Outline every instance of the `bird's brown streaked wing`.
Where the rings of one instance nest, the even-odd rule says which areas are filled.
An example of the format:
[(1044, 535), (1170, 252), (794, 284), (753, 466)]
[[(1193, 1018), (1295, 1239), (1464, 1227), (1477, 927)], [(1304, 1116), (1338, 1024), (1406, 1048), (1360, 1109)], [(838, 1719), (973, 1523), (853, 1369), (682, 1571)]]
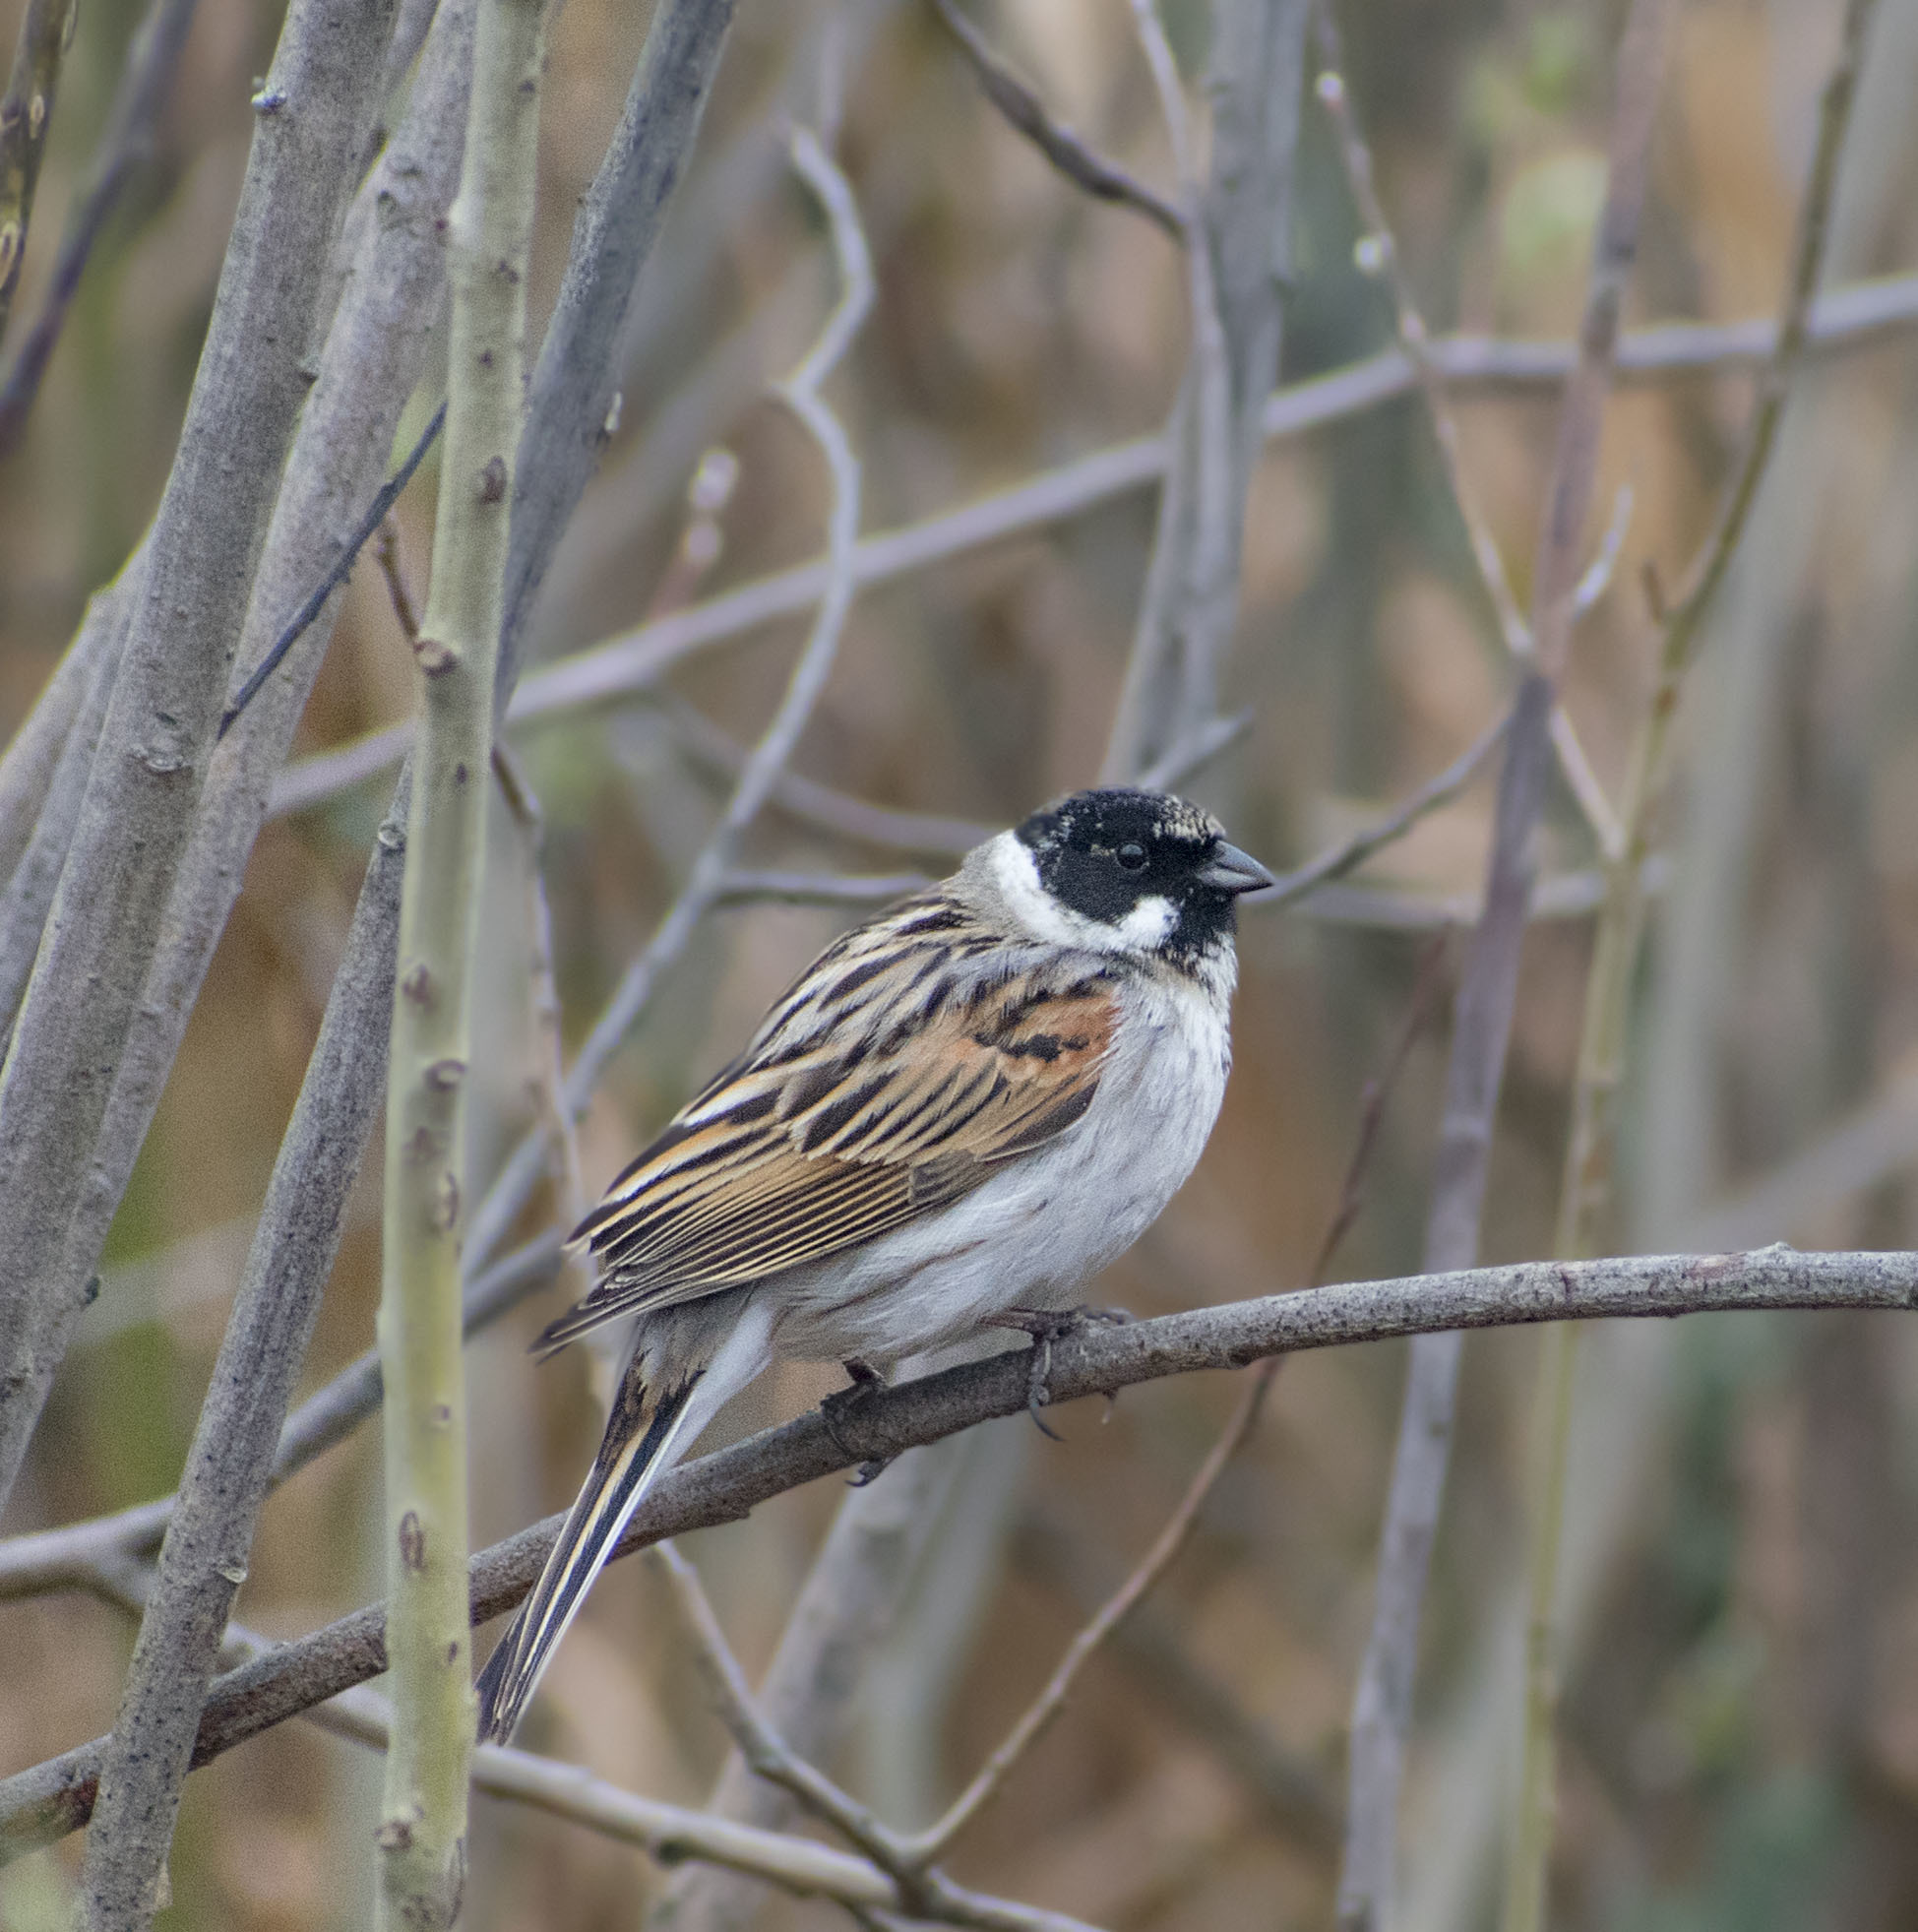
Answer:
[[(1040, 1146), (1073, 1125), (1091, 1103), (1115, 1025), (1115, 983), (1099, 968), (1035, 967), (1001, 977), (957, 966), (943, 929), (927, 932), (923, 944), (898, 943), (906, 907), (882, 929), (886, 942), (836, 948), (792, 989), (743, 1057), (702, 1093), (618, 1181), (574, 1238), (589, 1242), (606, 1273), (599, 1288), (544, 1332), (540, 1345), (554, 1348), (611, 1318), (742, 1285), (870, 1241), (967, 1193), (1003, 1162)], [(800, 1008), (803, 1028), (784, 1022)]]

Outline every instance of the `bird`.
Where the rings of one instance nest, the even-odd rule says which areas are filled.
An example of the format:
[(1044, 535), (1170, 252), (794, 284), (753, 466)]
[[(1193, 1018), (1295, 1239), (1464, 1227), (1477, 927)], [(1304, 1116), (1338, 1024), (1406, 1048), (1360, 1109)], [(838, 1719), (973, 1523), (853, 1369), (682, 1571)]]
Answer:
[(973, 848), (950, 879), (897, 903), (835, 940), (773, 1006), (741, 1054), (713, 1078), (616, 1179), (570, 1238), (597, 1259), (598, 1284), (543, 1331), (533, 1347), (550, 1353), (609, 1322), (632, 1321), (635, 1337), (598, 1452), (535, 1585), (477, 1680), (481, 1741), (509, 1742), (556, 1647), (647, 1489), (735, 1395), (775, 1360), (840, 1361), (858, 1383), (882, 1379), (905, 1358), (998, 1326), (1021, 1327), (1069, 1308), (1082, 1282), (1136, 1242), (1194, 1168), (1215, 1121), (1228, 1078), (1238, 899), (1276, 883), (1204, 809), (1160, 791), (1106, 786), (1066, 795)]

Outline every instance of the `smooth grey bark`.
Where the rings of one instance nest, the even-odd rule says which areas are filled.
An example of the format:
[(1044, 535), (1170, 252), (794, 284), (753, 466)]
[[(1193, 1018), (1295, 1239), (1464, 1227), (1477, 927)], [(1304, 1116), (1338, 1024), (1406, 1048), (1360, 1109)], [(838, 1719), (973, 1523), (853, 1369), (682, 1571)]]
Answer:
[[(35, 808), (25, 818), (25, 844), (0, 894), (0, 1037), (10, 1027), (30, 979), (45, 923), (80, 814), (131, 612), (131, 581), (125, 576), (95, 594), (61, 672), (72, 666), (79, 699)], [(64, 696), (50, 689), (48, 699)]]
[(225, 687), (281, 462), (307, 386), (300, 373), (324, 267), (339, 227), (385, 45), (392, 0), (294, 0), (256, 106), (256, 128), (237, 215), (173, 467), (149, 541), (146, 568), (75, 834), (0, 1081), (0, 1246), (9, 1274), (0, 1295), (0, 1502), (10, 1491), (89, 1279), (64, 1266), (69, 1231), (202, 794)]
[[(145, 1923), (168, 1849), (200, 1709), (246, 1560), (283, 1416), (305, 1355), (369, 1121), (323, 1135), (296, 1109), (296, 1130), (281, 1152), (197, 1426), (103, 1765), (100, 1799), (81, 1883), (84, 1923), (103, 1927)], [(319, 375), (295, 438), (258, 572), (240, 656), (247, 663), (268, 648), (308, 585), (325, 571), (379, 484), (401, 413), (413, 390), (444, 299), (446, 215), (460, 182), (475, 0), (443, 0), (404, 123), (360, 194), (374, 212), (320, 360)], [(154, 1113), (192, 1006), (230, 911), (269, 792), (330, 639), (335, 604), (306, 633), (219, 748), (148, 989), (133, 1027), (70, 1246), (91, 1267)], [(404, 821), (383, 825), (347, 950), (305, 1083), (329, 1085), (384, 1031), (393, 951), (350, 942), (397, 904)]]
[[(1918, 1308), (1918, 1252), (1806, 1254), (1779, 1244), (1751, 1253), (1548, 1261), (1322, 1288), (1199, 1309), (1117, 1328), (1095, 1327), (1055, 1343), (1049, 1381), (1056, 1405), (1182, 1373), (1239, 1368), (1271, 1355), (1444, 1331), (1563, 1321), (1842, 1307), (1908, 1313)], [(1016, 1349), (881, 1392), (828, 1425), (818, 1410), (670, 1471), (641, 1506), (615, 1554), (744, 1516), (773, 1496), (871, 1460), (895, 1457), (983, 1421), (1024, 1411), (1028, 1397), (1028, 1350)], [(213, 1685), (193, 1753), (196, 1766), (385, 1670), (383, 1605), (373, 1604), (226, 1673)], [(102, 1745), (96, 1740), (0, 1782), (0, 1863), (85, 1825), (93, 1804)], [(475, 1623), (505, 1613), (531, 1589), (563, 1520), (557, 1515), (473, 1557), (471, 1603)]]
[(81, 625), (31, 710), (0, 757), (0, 882), (9, 881), (25, 855), (74, 723), (93, 684), (93, 673), (104, 639), (99, 618), (114, 595), (117, 583), (96, 592)]

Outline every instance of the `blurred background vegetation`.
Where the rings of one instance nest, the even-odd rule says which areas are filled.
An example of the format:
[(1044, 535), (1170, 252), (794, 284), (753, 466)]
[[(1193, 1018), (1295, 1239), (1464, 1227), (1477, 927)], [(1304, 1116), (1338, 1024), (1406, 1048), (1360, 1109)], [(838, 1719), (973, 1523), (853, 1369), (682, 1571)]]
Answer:
[[(1149, 222), (1086, 201), (1021, 143), (929, 9), (747, 1), (626, 345), (617, 434), (547, 583), (534, 654), (557, 654), (816, 554), (826, 483), (767, 380), (788, 369), (832, 293), (823, 234), (782, 145), (788, 116), (816, 116), (823, 65), (839, 74), (839, 153), (876, 257), (879, 302), (834, 394), (864, 464), (869, 530), (897, 528), (1111, 443), (1157, 431), (1186, 354), (1177, 250)], [(1700, 1320), (1596, 1334), (1581, 1355), (1566, 1577), (1573, 1650), (1567, 1695), (1554, 1923), (1579, 1932), (1785, 1932), (1918, 1924), (1918, 1343), (1907, 1325), (1857, 1315)], [(1898, 335), (1802, 376), (1756, 522), (1686, 712), (1669, 881), (1637, 1015), (1619, 1247), (1911, 1245), (1918, 1155), (1918, 358)], [(1347, 1715), (1399, 1397), (1399, 1344), (1288, 1363), (1260, 1432), (1132, 1634), (1101, 1661), (954, 1868), (961, 1878), (1111, 1926), (1202, 1931), (1330, 1923), (1333, 1869), (1324, 1838), (1246, 1767), (1248, 1751), (1340, 1795)], [(1511, 678), (1415, 398), (1269, 445), (1254, 486), (1237, 648), (1226, 672), (1251, 731), (1191, 788), (1275, 866), (1302, 860), (1455, 757), (1498, 713)], [(268, 827), (6, 1527), (21, 1530), (150, 1498), (173, 1486), (282, 1124), (318, 1025), (385, 779)], [(270, 0), (202, 0), (164, 122), (89, 272), (24, 442), (0, 463), (0, 729), (27, 713), (89, 594), (126, 558), (156, 503), (174, 447), (277, 24)], [(1140, 490), (865, 593), (796, 768), (869, 801), (996, 825), (1091, 777), (1111, 718), (1150, 540), (1152, 501)], [(1425, 928), (1477, 889), (1491, 784), (1484, 780), (1372, 864), (1363, 891), (1247, 917), (1235, 1075), (1211, 1148), (1153, 1234), (1092, 1292), (1142, 1314), (1299, 1285), (1336, 1202), (1366, 1082), (1405, 1015)], [(1564, 337), (1578, 318), (1622, 9), (1602, 0), (1376, 0), (1342, 10), (1353, 102), (1370, 132), (1402, 256), (1435, 328)], [(1064, 1412), (1062, 1447), (1004, 1424), (977, 1451), (906, 1614), (874, 1668), (857, 1749), (840, 1770), (901, 1825), (923, 1822), (1025, 1704), (1083, 1615), (1149, 1540), (1235, 1394), (1221, 1376)], [(1458, 1448), (1438, 1550), (1404, 1834), (1407, 1932), (1486, 1924), (1513, 1770), (1532, 1337), (1468, 1343)], [(722, 793), (678, 707), (750, 739), (775, 700), (800, 620), (700, 654), (665, 689), (517, 733), (546, 818), (545, 873), (568, 1042), (576, 1042), (697, 852)], [(1737, 320), (1776, 307), (1837, 0), (1689, 0), (1680, 8), (1630, 320)], [(173, 1925), (330, 1928), (364, 1921), (379, 1766), (353, 1745), (289, 1724), (189, 1781), (172, 1866)], [(1749, 375), (1709, 371), (1624, 390), (1608, 419), (1601, 496), (1634, 493), (1614, 585), (1578, 632), (1567, 703), (1614, 794), (1650, 686), (1642, 566), (1681, 570), (1706, 525), (1751, 403)], [(535, 1741), (634, 1788), (697, 1802), (722, 1757), (657, 1583), (627, 1563), (601, 1582), (548, 1679)], [(709, 921), (602, 1092), (582, 1141), (597, 1189), (847, 915), (754, 904)], [(1529, 940), (1489, 1206), (1488, 1260), (1548, 1253), (1589, 929), (1541, 920)], [(536, 1369), (523, 1349), (555, 1297), (523, 1308), (473, 1353), (476, 1543), (570, 1500), (599, 1427), (592, 1365), (580, 1350)], [(1172, 178), (1149, 81), (1122, 0), (997, 0), (971, 14), (1065, 118), (1131, 170)], [(379, 1593), (371, 1432), (331, 1453), (273, 1498), (238, 1611), (251, 1627), (290, 1636)], [(637, 1926), (659, 1875), (576, 1827), (476, 1799), (466, 1922), (476, 1928)], [(7, 1771), (109, 1726), (132, 1630), (119, 1614), (79, 1597), (0, 1605), (0, 1765)], [(1918, 257), (1918, 0), (1886, 0), (1838, 198), (1833, 280), (1882, 274)], [(568, 0), (552, 34), (533, 283), (536, 323), (642, 37), (643, 10)], [(1390, 306), (1356, 262), (1354, 216), (1324, 119), (1307, 104), (1284, 380), (1339, 366), (1391, 340)], [(835, 1483), (690, 1542), (751, 1667), (768, 1656), (831, 1510)], [(1415, 1268), (1444, 1039), (1427, 1037), (1393, 1092), (1364, 1210), (1335, 1270), (1348, 1278)], [(83, 178), (138, 14), (134, 0), (88, 0), (68, 65), (16, 314), (17, 337)], [(1552, 391), (1460, 390), (1464, 453), (1523, 599), (1552, 422)], [(298, 748), (317, 753), (405, 715), (409, 668), (379, 573), (362, 566)], [(501, 823), (485, 1038), (492, 1112), (478, 1159), (494, 1162), (532, 1116), (522, 851)], [(376, 1161), (364, 1181), (309, 1366), (315, 1384), (368, 1344), (378, 1293)], [(754, 838), (764, 862), (809, 870), (944, 869), (769, 814)], [(77, 1840), (0, 1875), (8, 1926), (63, 1925)], [(716, 560), (689, 565), (687, 490), (704, 452), (738, 461)], [(788, 1371), (720, 1426), (737, 1434), (818, 1399), (835, 1377)], [(401, 552), (423, 592), (432, 466), (402, 501)], [(1547, 830), (1548, 876), (1588, 870), (1585, 832), (1561, 795)], [(1206, 7), (1165, 9), (1181, 59), (1203, 65)], [(769, 1898), (767, 1924), (825, 1925), (834, 1913)]]

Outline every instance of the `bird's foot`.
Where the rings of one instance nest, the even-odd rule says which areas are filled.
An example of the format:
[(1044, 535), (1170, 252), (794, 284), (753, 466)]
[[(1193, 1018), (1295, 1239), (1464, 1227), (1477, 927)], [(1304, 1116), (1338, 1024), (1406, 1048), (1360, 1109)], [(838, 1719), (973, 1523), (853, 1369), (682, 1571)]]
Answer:
[(1040, 1410), (1051, 1403), (1050, 1378), (1053, 1343), (1092, 1326), (1126, 1324), (1133, 1319), (1127, 1310), (1112, 1308), (1097, 1308), (1083, 1304), (1063, 1311), (1011, 1307), (987, 1319), (981, 1326), (1014, 1330), (1028, 1336), (1032, 1343), (1028, 1362), (1026, 1409), (1036, 1427), (1052, 1441), (1064, 1440), (1044, 1420)]
[[(838, 1426), (839, 1419), (860, 1407), (876, 1393), (887, 1386), (886, 1377), (860, 1358), (848, 1358), (842, 1364), (849, 1378), (850, 1387), (825, 1397), (820, 1405), (824, 1425), (836, 1447), (851, 1461), (858, 1454), (845, 1440)], [(848, 1479), (850, 1486), (862, 1487), (870, 1483), (888, 1466), (892, 1458), (862, 1459)]]

